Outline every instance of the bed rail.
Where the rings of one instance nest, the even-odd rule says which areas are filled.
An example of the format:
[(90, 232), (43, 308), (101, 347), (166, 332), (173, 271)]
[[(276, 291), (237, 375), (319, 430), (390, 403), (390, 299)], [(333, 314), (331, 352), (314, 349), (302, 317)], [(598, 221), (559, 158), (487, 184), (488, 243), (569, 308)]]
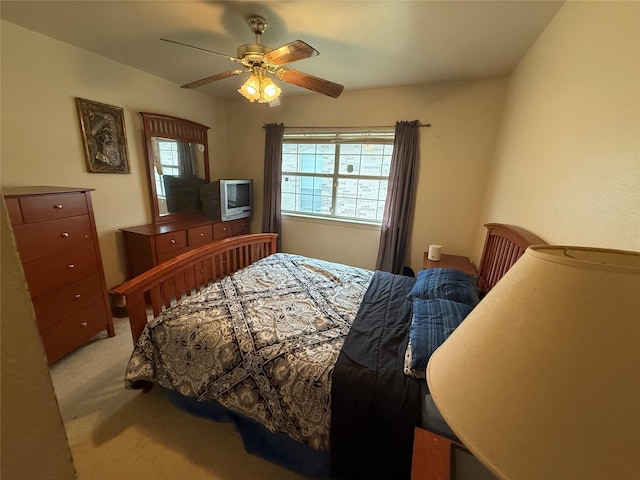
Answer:
[(112, 289), (113, 294), (125, 296), (134, 345), (142, 333), (148, 318), (148, 306), (152, 311), (154, 317), (167, 308), (176, 300), (200, 291), (203, 287), (243, 268), (258, 260), (276, 252), (276, 242), (277, 234), (262, 233), (237, 236), (207, 244), (175, 257), (135, 277)]

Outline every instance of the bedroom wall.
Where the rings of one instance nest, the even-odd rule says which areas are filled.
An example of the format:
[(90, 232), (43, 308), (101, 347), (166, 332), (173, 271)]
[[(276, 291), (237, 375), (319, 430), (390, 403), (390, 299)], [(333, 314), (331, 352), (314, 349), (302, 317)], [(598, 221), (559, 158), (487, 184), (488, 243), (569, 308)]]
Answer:
[[(318, 95), (290, 95), (282, 97), (282, 105), (274, 107), (252, 104), (241, 98), (229, 102), (228, 119), (230, 172), (233, 176), (254, 178), (257, 198), (262, 199), (264, 140), (263, 124), (275, 122), (291, 126), (393, 126), (397, 120), (420, 120), (433, 126), (420, 129), (420, 172), (415, 212), (415, 219), (410, 248), (410, 265), (416, 270), (421, 269), (424, 250), (429, 243), (441, 243), (445, 253), (470, 255), (487, 180), (487, 168), (494, 151), (495, 141), (500, 124), (506, 81), (503, 77), (485, 80), (346, 92), (336, 99)], [(379, 239), (379, 227), (286, 217), (283, 221), (283, 250), (290, 252), (374, 269)], [(252, 222), (252, 231), (260, 231), (262, 209), (259, 203)]]
[[(151, 222), (141, 117), (137, 113), (143, 111), (163, 113), (189, 119), (209, 126), (209, 144), (212, 175), (218, 177), (227, 175), (227, 153), (224, 103), (194, 91), (185, 91), (166, 81), (7, 22), (1, 21), (1, 109), (2, 113), (1, 138), (2, 186), (47, 185), (95, 188), (92, 199), (107, 283), (112, 286), (124, 281), (126, 271), (118, 228)], [(108, 174), (87, 172), (76, 106), (75, 96), (124, 108), (124, 114), (131, 174)]]
[[(640, 2), (567, 2), (521, 61), (510, 80), (504, 123), (480, 220), (512, 223), (526, 227), (550, 243), (592, 246), (640, 251)], [(479, 224), (476, 240), (475, 254), (479, 257), (484, 233)]]

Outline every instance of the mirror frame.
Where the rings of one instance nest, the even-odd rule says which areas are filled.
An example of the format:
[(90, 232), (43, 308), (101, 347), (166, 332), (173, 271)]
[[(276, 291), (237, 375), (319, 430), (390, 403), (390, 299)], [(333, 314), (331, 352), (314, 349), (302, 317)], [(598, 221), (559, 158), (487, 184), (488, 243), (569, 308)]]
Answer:
[(196, 143), (204, 145), (204, 164), (205, 180), (210, 183), (208, 145), (207, 134), (209, 127), (192, 121), (172, 116), (145, 112), (139, 112), (142, 117), (145, 139), (145, 149), (148, 163), (147, 174), (153, 223), (164, 223), (183, 219), (199, 215), (193, 212), (184, 212), (170, 213), (166, 215), (160, 215), (155, 180), (155, 165), (153, 157), (152, 138), (157, 137), (173, 139), (189, 143)]

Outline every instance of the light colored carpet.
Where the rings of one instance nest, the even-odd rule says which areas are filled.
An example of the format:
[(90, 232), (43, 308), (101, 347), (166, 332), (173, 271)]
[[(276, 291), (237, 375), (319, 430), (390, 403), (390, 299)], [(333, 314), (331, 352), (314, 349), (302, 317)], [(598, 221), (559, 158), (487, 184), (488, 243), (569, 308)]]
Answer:
[(124, 372), (133, 347), (128, 319), (115, 319), (116, 337), (108, 338), (105, 333), (55, 364), (50, 370), (79, 480), (178, 479), (201, 480), (245, 479), (284, 480), (305, 478), (245, 452), (240, 438), (232, 424), (214, 422), (187, 414), (174, 407), (158, 387), (145, 394), (124, 389)]

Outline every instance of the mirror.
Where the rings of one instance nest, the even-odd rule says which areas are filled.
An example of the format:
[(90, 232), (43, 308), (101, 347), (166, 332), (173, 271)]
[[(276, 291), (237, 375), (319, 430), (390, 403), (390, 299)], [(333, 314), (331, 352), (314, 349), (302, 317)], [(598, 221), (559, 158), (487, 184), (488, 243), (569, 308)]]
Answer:
[(143, 119), (146, 152), (148, 163), (148, 179), (153, 222), (160, 223), (202, 214), (199, 192), (200, 187), (210, 181), (207, 136), (209, 127), (180, 118), (152, 113), (139, 112)]

